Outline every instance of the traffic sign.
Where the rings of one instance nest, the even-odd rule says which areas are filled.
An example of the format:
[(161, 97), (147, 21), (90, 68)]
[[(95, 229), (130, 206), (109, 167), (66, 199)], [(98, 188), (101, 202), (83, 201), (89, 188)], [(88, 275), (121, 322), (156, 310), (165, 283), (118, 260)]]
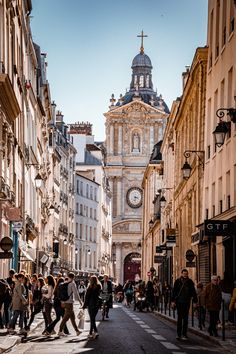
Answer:
[(11, 250), (13, 246), (13, 242), (11, 238), (9, 237), (3, 237), (0, 242), (0, 249), (1, 247), (3, 251), (9, 251)]
[(190, 249), (189, 248), (186, 252), (185, 258), (186, 256), (187, 261), (192, 262), (195, 257), (195, 256), (194, 252)]

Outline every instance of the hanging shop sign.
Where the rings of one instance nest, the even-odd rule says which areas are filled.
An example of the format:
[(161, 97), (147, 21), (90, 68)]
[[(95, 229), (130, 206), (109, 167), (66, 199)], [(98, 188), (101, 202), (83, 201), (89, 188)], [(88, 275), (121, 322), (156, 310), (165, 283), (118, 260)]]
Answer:
[(228, 220), (205, 220), (204, 223), (204, 231), (205, 235), (210, 236), (225, 236), (235, 234), (236, 230), (236, 223)]
[(163, 256), (158, 255), (160, 256), (158, 256), (154, 255), (154, 263), (162, 263), (164, 261), (165, 257)]

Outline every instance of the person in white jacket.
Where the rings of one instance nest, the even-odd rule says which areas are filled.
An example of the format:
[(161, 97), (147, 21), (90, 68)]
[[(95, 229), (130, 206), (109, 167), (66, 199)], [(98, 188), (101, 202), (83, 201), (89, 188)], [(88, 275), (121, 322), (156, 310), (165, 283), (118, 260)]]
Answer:
[(76, 335), (78, 335), (82, 332), (78, 329), (78, 327), (75, 321), (75, 315), (73, 307), (74, 300), (75, 300), (79, 301), (81, 306), (83, 305), (83, 304), (80, 298), (74, 279), (75, 276), (73, 272), (68, 273), (68, 281), (67, 279), (68, 285), (68, 294), (69, 298), (65, 301), (61, 301), (61, 306), (65, 309), (65, 313), (61, 322), (58, 334), (60, 336), (66, 336), (66, 335), (63, 330), (66, 323), (70, 318), (73, 327), (76, 333)]

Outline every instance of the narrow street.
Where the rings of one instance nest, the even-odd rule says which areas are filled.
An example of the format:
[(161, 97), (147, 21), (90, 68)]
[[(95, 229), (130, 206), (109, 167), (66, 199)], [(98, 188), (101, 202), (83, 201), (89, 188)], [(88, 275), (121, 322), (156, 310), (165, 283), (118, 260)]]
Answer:
[(142, 353), (175, 354), (194, 353), (198, 354), (213, 353), (228, 353), (220, 347), (201, 338), (190, 333), (188, 341), (179, 341), (175, 339), (176, 335), (176, 329), (174, 325), (164, 320), (160, 320), (153, 313), (139, 312), (134, 312), (132, 308), (126, 308), (125, 306), (115, 304), (109, 315), (109, 319), (101, 322), (101, 312), (97, 316), (97, 320), (99, 336), (96, 340), (92, 339), (88, 340), (89, 321), (86, 314), (85, 328), (82, 334), (78, 337), (74, 335), (74, 332), (69, 323), (70, 336), (60, 338), (56, 335), (48, 337), (42, 337), (43, 325), (39, 326), (35, 331), (30, 333), (27, 342), (20, 344), (10, 351), (10, 353), (21, 354), (28, 353), (32, 354), (73, 353), (80, 353), (93, 351), (99, 354), (122, 353), (137, 354)]

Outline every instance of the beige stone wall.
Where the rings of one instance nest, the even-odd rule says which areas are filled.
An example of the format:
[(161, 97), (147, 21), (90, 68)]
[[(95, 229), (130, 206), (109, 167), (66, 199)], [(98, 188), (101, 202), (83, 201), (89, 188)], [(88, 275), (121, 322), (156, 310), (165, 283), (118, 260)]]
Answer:
[[(235, 220), (236, 216), (236, 193), (235, 189), (236, 181), (236, 124), (231, 121), (231, 134), (227, 134), (225, 142), (221, 148), (215, 147), (212, 131), (214, 131), (219, 121), (216, 115), (217, 108), (235, 108), (236, 84), (236, 40), (235, 29), (236, 9), (234, 1), (224, 1), (220, 2), (217, 15), (217, 2), (213, 0), (209, 0), (208, 25), (208, 38), (207, 43), (209, 47), (208, 60), (206, 102), (205, 150), (206, 154), (204, 185), (204, 201), (203, 214), (205, 219), (207, 214), (209, 219)], [(215, 267), (211, 269), (222, 276), (225, 270), (226, 260), (229, 255), (227, 249), (223, 247), (221, 238), (217, 236), (216, 253), (216, 260)], [(230, 121), (229, 117), (225, 114), (224, 121)], [(234, 29), (231, 27), (234, 20)]]
[[(172, 281), (178, 277), (182, 268), (186, 268), (186, 261), (185, 254), (188, 249), (192, 249), (198, 257), (198, 246), (192, 244), (192, 234), (197, 230), (197, 226), (202, 222), (203, 179), (204, 173), (203, 166), (200, 160), (204, 161), (204, 136), (205, 114), (206, 69), (207, 61), (207, 48), (197, 48), (191, 67), (184, 74), (186, 79), (182, 97), (173, 103), (167, 127), (164, 136), (162, 148), (164, 163), (163, 187), (165, 192), (166, 204), (162, 210), (161, 229), (165, 236), (167, 227), (175, 229), (176, 243), (168, 256), (173, 257), (173, 277)], [(197, 154), (192, 152), (187, 160), (193, 169), (189, 180), (184, 180), (182, 174), (182, 167), (185, 161), (184, 153), (186, 150), (203, 151)], [(189, 269), (190, 276), (196, 281), (198, 274), (197, 267)], [(165, 188), (174, 188), (166, 191)]]

